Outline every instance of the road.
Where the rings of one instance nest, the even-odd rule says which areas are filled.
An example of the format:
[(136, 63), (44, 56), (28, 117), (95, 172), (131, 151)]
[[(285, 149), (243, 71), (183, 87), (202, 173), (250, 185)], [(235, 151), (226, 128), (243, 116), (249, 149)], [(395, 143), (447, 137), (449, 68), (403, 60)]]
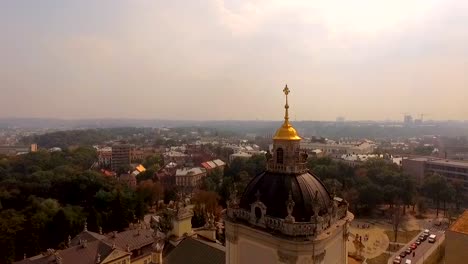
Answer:
[[(427, 239), (420, 244), (414, 251), (415, 255), (413, 258), (413, 252), (404, 258), (401, 262), (403, 264), (405, 263), (406, 259), (410, 259), (412, 262), (412, 264), (422, 264), (438, 246), (445, 238), (445, 234), (444, 230), (440, 230), (439, 228), (429, 228), (431, 234), (436, 234), (436, 243), (429, 243)], [(390, 258), (388, 263), (392, 263), (396, 256), (398, 256), (401, 252), (406, 250), (411, 244), (415, 242), (422, 233), (422, 231), (418, 236), (414, 238), (400, 250), (397, 252)]]

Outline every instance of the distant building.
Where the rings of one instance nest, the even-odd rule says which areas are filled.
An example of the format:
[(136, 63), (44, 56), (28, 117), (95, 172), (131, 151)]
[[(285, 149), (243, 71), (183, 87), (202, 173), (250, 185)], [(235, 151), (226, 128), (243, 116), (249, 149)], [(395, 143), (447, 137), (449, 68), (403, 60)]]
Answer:
[(103, 167), (107, 167), (111, 166), (112, 158), (112, 148), (110, 147), (104, 147), (102, 148), (97, 148), (98, 160), (98, 162), (99, 166)]
[(237, 153), (231, 154), (229, 157), (229, 161), (231, 162), (236, 159), (238, 158), (243, 159), (248, 159), (252, 157), (252, 154), (251, 154), (244, 152), (239, 152)]
[(176, 186), (188, 188), (190, 190), (199, 187), (203, 178), (207, 175), (205, 168), (195, 167), (193, 168), (186, 168), (178, 169), (176, 170), (175, 179)]
[(178, 164), (182, 165), (186, 163), (189, 157), (188, 155), (182, 152), (172, 150), (165, 153), (164, 154), (164, 162), (174, 162)]
[(464, 162), (444, 159), (428, 157), (415, 157), (413, 158), (402, 159), (402, 163), (403, 171), (411, 175), (416, 179), (418, 183), (422, 183), (425, 175), (432, 173), (437, 173), (446, 178), (448, 182), (460, 182), (462, 183), (466, 193), (468, 194), (468, 162)]
[(446, 155), (446, 158), (460, 160), (468, 160), (468, 146), (462, 146), (445, 146), (439, 153), (443, 155)]
[(32, 152), (36, 152), (38, 151), (38, 147), (37, 144), (32, 144), (29, 146), (0, 146), (0, 155), (15, 156), (15, 155), (24, 154)]
[(375, 145), (372, 141), (365, 140), (353, 142), (337, 142), (329, 140), (325, 142), (317, 142), (307, 141), (301, 142), (301, 149), (302, 149), (308, 152), (310, 151), (314, 151), (318, 149), (322, 151), (324, 156), (331, 156), (338, 157), (344, 154), (370, 154), (375, 150)]
[(226, 164), (222, 160), (218, 159), (214, 160), (201, 163), (201, 166), (206, 169), (208, 175), (209, 174), (215, 170), (221, 172), (222, 174), (224, 173), (224, 169)]
[(120, 168), (130, 166), (131, 162), (131, 158), (130, 154), (131, 150), (131, 146), (127, 144), (116, 144), (112, 146), (112, 160), (111, 162), (112, 166), (112, 170), (116, 171)]
[(454, 222), (446, 232), (446, 236), (445, 239), (446, 243), (445, 250), (445, 264), (454, 264), (465, 263), (468, 259), (468, 210), (465, 210), (463, 214)]
[(176, 184), (176, 180), (175, 175), (176, 169), (166, 168), (164, 168), (157, 172), (155, 177), (156, 177), (163, 187), (165, 189), (169, 189), (175, 186)]
[(131, 163), (143, 162), (143, 161), (147, 155), (144, 150), (135, 148), (131, 148), (130, 151), (130, 159)]
[(137, 182), (136, 175), (133, 173), (129, 173), (131, 174), (121, 174), (118, 179), (121, 182), (125, 184), (131, 188), (136, 188), (137, 184)]
[(411, 115), (405, 115), (404, 118), (404, 124), (405, 126), (409, 126), (413, 125), (413, 119)]

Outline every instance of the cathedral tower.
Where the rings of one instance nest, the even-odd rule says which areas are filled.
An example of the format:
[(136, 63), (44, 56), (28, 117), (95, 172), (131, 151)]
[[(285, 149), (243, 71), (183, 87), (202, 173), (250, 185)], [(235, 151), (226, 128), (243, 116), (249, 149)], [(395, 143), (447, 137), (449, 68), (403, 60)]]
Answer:
[(288, 96), (291, 90), (286, 86), (283, 91), (286, 99), (284, 121), (273, 137), (273, 153), (267, 157), (267, 167), (266, 171), (256, 176), (248, 185), (240, 198), (235, 192), (231, 196), (225, 218), (226, 236), (226, 264), (255, 263), (305, 263), (316, 264), (323, 263), (338, 264), (347, 263), (347, 251), (346, 242), (348, 234), (348, 226), (353, 216), (348, 210), (347, 202), (337, 197), (332, 197), (321, 181), (306, 168), (307, 154), (300, 150), (300, 144), (301, 138), (289, 121), (289, 111)]

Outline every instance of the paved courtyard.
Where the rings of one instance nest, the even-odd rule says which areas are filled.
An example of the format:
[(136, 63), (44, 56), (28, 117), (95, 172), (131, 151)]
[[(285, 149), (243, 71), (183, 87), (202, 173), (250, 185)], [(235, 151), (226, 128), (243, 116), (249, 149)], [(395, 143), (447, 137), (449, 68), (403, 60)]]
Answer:
[[(361, 237), (361, 241), (363, 246), (362, 255), (365, 258), (372, 258), (376, 257), (385, 252), (389, 244), (389, 240), (387, 236), (383, 231), (387, 230), (391, 227), (373, 220), (368, 221), (359, 219), (352, 222), (350, 229), (350, 235), (348, 239), (348, 247), (350, 254), (356, 251), (354, 240), (355, 240), (356, 236)], [(363, 228), (364, 225), (368, 225), (369, 227)], [(365, 239), (367, 235), (368, 239)]]

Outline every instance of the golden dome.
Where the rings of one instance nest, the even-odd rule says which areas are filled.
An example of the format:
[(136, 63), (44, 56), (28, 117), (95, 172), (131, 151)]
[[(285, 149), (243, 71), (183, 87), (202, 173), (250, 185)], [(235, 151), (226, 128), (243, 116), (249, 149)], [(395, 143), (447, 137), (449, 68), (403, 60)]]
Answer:
[(298, 134), (295, 128), (293, 127), (288, 123), (287, 124), (283, 124), (276, 132), (273, 138), (275, 140), (301, 140), (301, 138)]
[(289, 107), (288, 102), (288, 95), (290, 91), (288, 87), (287, 88), (287, 84), (283, 90), (286, 96), (285, 113), (284, 122), (282, 126), (277, 130), (273, 138), (275, 140), (301, 140), (301, 138), (298, 134), (296, 130), (289, 122), (289, 118), (288, 111)]

